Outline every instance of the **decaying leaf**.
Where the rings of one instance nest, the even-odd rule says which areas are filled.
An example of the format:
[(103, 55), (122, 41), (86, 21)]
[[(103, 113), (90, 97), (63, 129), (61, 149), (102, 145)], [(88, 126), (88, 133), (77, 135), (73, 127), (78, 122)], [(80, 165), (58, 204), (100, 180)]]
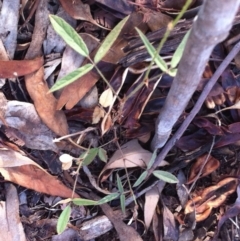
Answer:
[(220, 219), (217, 226), (217, 229), (214, 235), (213, 240), (213, 241), (217, 241), (218, 240), (217, 238), (219, 233), (222, 226), (225, 222), (227, 220), (230, 218), (232, 218), (238, 215), (239, 215), (240, 211), (240, 186), (238, 186), (237, 191), (237, 195), (238, 195), (236, 200), (232, 207), (229, 208)]
[(1, 9), (0, 22), (1, 22), (0, 29), (0, 33), (1, 39), (4, 45), (10, 59), (13, 59), (15, 52), (17, 44), (18, 28), (19, 13), (20, 5), (20, 1), (18, 0), (14, 0), (10, 1), (2, 1)]
[(158, 203), (160, 194), (158, 188), (155, 186), (145, 194), (144, 214), (144, 219), (147, 230), (149, 228), (154, 215), (157, 204)]
[(22, 76), (33, 73), (41, 67), (42, 67), (43, 63), (43, 58), (41, 57), (39, 57), (32, 60), (14, 60), (4, 61), (0, 60), (0, 78), (15, 78), (21, 76)]
[(108, 52), (104, 57), (102, 61), (106, 63), (117, 64), (122, 57), (126, 55), (126, 53), (124, 53), (122, 49), (128, 44), (128, 41), (125, 36), (126, 32), (129, 36), (133, 36), (137, 34), (136, 33), (135, 27), (138, 27), (141, 31), (145, 32), (148, 28), (147, 24), (143, 22), (143, 14), (140, 12), (135, 12), (131, 14), (130, 14), (128, 20), (123, 27), (118, 37)]
[[(55, 98), (52, 94), (48, 94), (49, 90), (48, 86), (44, 78), (44, 70), (42, 66), (39, 70), (31, 74), (25, 76), (25, 81), (27, 90), (34, 103), (36, 109), (40, 117), (45, 124), (54, 132), (58, 135), (62, 136), (68, 134), (68, 127), (65, 115), (62, 111), (57, 111), (56, 108), (57, 103)], [(49, 23), (48, 17), (49, 13), (47, 7), (47, 1), (40, 1), (36, 12), (35, 19), (35, 25), (31, 43), (26, 54), (25, 58), (26, 60), (33, 59), (37, 57), (42, 56), (42, 46), (44, 39), (46, 35), (46, 31)]]
[(226, 198), (236, 190), (238, 183), (238, 182), (237, 178), (235, 178), (230, 177), (222, 180), (215, 185), (204, 189), (201, 195), (194, 197), (191, 201), (190, 199), (186, 205), (184, 213), (187, 214), (194, 212), (196, 213), (196, 221), (199, 222), (205, 220), (210, 214), (213, 208), (216, 208), (220, 206), (226, 199)]
[(6, 201), (1, 201), (0, 204), (0, 209), (1, 231), (1, 240), (12, 241), (25, 241), (27, 240), (24, 231), (20, 218), (19, 213), (19, 203), (18, 194), (16, 189), (13, 184), (8, 183), (6, 184), (5, 185), (6, 197)]
[(148, 25), (151, 30), (151, 31), (155, 31), (167, 26), (167, 25), (172, 19), (171, 17), (167, 15), (162, 13), (163, 12), (151, 12), (151, 13), (147, 22)]
[[(72, 196), (72, 190), (63, 185), (62, 183), (53, 176), (49, 174), (42, 168), (37, 164), (27, 157), (20, 154), (20, 153), (10, 150), (0, 150), (0, 172), (6, 180), (36, 191), (48, 194), (54, 196), (58, 196), (67, 198)], [(79, 197), (76, 193), (74, 197)]]
[(84, 3), (80, 0), (74, 0), (74, 2), (71, 0), (60, 0), (61, 4), (64, 9), (69, 15), (75, 19), (83, 20), (88, 21), (96, 25), (98, 25), (94, 19), (93, 19), (91, 14), (90, 7), (88, 4), (82, 4)]
[(104, 117), (105, 113), (105, 111), (103, 110), (104, 109), (98, 106), (97, 105), (94, 109), (94, 110), (92, 118), (92, 124), (97, 124), (100, 120), (100, 119)]
[[(105, 166), (102, 171), (100, 175), (101, 179), (100, 180), (102, 181), (106, 179), (108, 175), (104, 175), (105, 171), (110, 170), (108, 169), (125, 168), (140, 167), (142, 168), (147, 167), (148, 164), (151, 159), (152, 155), (153, 154), (149, 151), (144, 149), (139, 144), (137, 139), (134, 139), (121, 146), (121, 150), (117, 150), (110, 159), (110, 160)], [(166, 165), (165, 161), (161, 163), (162, 166)]]
[(57, 108), (58, 110), (62, 108), (65, 104), (66, 109), (70, 109), (80, 101), (86, 94), (96, 83), (98, 81), (99, 77), (97, 74), (92, 71), (90, 71), (83, 76), (78, 79), (74, 82), (64, 88), (59, 99), (57, 104)]
[(111, 89), (109, 88), (105, 90), (101, 95), (99, 99), (99, 103), (104, 107), (105, 107), (105, 108), (110, 106), (113, 100), (113, 94)]
[(5, 108), (6, 108), (5, 113), (5, 123), (0, 120), (0, 124), (5, 125), (6, 122), (5, 132), (9, 137), (14, 136), (18, 137), (16, 138), (22, 142), (18, 144), (22, 143), (27, 147), (32, 149), (47, 150), (52, 150), (56, 152), (58, 151), (58, 147), (56, 145), (53, 141), (55, 136), (53, 132), (43, 123), (39, 117), (33, 104), (29, 103), (22, 102), (16, 101), (7, 101)]
[(48, 85), (44, 79), (44, 71), (42, 66), (37, 72), (31, 75), (27, 75), (25, 78), (26, 86), (27, 90), (33, 101), (36, 109), (40, 117), (45, 124), (54, 132), (59, 136), (63, 136), (68, 134), (68, 126), (67, 121), (65, 115), (63, 111), (56, 110), (57, 102), (56, 98), (51, 94), (53, 93), (48, 93), (49, 91)]
[(106, 114), (103, 119), (101, 123), (101, 132), (103, 136), (111, 127), (112, 127), (113, 123), (112, 119), (110, 115), (111, 114)]
[(220, 163), (219, 161), (210, 155), (209, 156), (208, 160), (204, 167), (202, 168), (202, 165), (204, 165), (204, 163), (208, 155), (209, 154), (205, 154), (203, 155), (196, 159), (198, 160), (192, 165), (190, 172), (190, 173), (187, 184), (189, 184), (193, 182), (198, 175), (200, 171), (202, 169), (202, 171), (201, 175), (199, 178), (203, 177), (208, 175), (214, 171), (219, 167)]
[(174, 215), (173, 214), (168, 208), (168, 207), (163, 204), (163, 223), (164, 235), (164, 239), (169, 240), (177, 241), (178, 240), (179, 232), (176, 224)]

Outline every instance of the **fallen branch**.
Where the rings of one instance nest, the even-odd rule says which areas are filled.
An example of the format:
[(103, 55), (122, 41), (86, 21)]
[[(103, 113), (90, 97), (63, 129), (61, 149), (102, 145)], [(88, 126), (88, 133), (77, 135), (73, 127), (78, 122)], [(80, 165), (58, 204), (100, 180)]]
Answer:
[(193, 24), (192, 29), (179, 65), (178, 71), (170, 90), (165, 103), (157, 120), (156, 124), (155, 135), (151, 144), (152, 149), (160, 148), (164, 146), (168, 139), (172, 131), (174, 125), (184, 110), (196, 89), (198, 85), (210, 55), (215, 45), (221, 42), (227, 37), (237, 11), (240, 1), (230, 0), (231, 1), (219, 0), (214, 0), (210, 1), (205, 1), (199, 12), (197, 20)]

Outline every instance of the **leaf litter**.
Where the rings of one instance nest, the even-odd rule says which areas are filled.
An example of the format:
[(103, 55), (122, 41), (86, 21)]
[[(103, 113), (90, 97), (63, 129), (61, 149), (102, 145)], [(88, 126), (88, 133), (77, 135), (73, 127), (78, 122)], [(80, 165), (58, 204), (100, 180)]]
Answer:
[[(160, 77), (161, 73), (155, 65), (150, 72), (149, 79), (145, 79), (149, 55), (138, 35), (146, 36), (146, 42), (154, 52), (148, 41), (155, 47), (161, 39), (169, 23), (183, 5), (183, 1), (161, 1), (159, 6), (153, 1), (138, 1), (132, 2), (103, 0), (86, 3), (79, 0), (55, 1), (26, 1), (20, 5), (20, 1), (4, 1), (0, 2), (1, 13), (0, 40), (0, 76), (3, 87), (1, 91), (0, 127), (0, 170), (2, 177), (2, 183), (7, 181), (13, 184), (0, 185), (7, 195), (1, 194), (1, 220), (9, 219), (8, 223), (3, 223), (3, 230), (11, 230), (11, 226), (18, 227), (12, 231), (2, 231), (6, 240), (15, 240), (12, 236), (14, 231), (18, 236), (17, 240), (24, 240), (37, 237), (40, 233), (34, 234), (33, 230), (48, 223), (53, 231), (40, 238), (64, 239), (68, 240), (72, 237), (84, 239), (113, 240), (117, 237), (121, 240), (204, 240), (208, 235), (216, 239), (227, 240), (222, 231), (224, 227), (228, 235), (236, 235), (239, 223), (229, 219), (239, 215), (239, 200), (237, 196), (239, 173), (237, 160), (239, 149), (239, 71), (236, 57), (236, 66), (229, 65), (206, 99), (205, 103), (183, 136), (176, 143), (165, 160), (149, 178), (148, 171), (152, 166), (151, 159), (153, 154), (149, 144), (156, 119), (167, 97), (173, 79), (166, 74)], [(224, 59), (234, 38), (238, 33), (237, 27), (239, 23), (237, 16), (234, 22), (233, 33), (226, 42), (214, 50), (196, 93), (175, 126), (174, 133), (197, 101), (199, 94), (218, 67), (220, 59)], [(192, 24), (192, 16), (185, 20), (181, 20), (172, 31), (160, 54), (170, 60)], [(74, 197), (97, 200), (115, 192), (119, 198), (106, 204), (100, 204), (101, 209), (78, 206), (72, 203), (66, 210), (63, 197), (69, 201)], [(14, 202), (22, 192), (24, 187), (29, 200), (25, 202), (26, 211), (43, 204), (37, 211), (25, 212), (18, 203)], [(71, 37), (63, 40), (54, 30), (54, 22)], [(43, 200), (55, 197), (63, 201), (54, 208)], [(190, 16), (190, 10), (194, 11), (200, 7), (202, 1), (194, 1), (184, 16)], [(62, 221), (56, 221), (62, 211), (66, 213)], [(215, 136), (212, 150), (203, 148), (211, 143)], [(160, 57), (156, 62), (168, 70)], [(144, 177), (139, 185), (134, 185), (140, 176)], [(65, 24), (63, 18), (72, 28), (62, 29)], [(37, 201), (33, 204), (29, 201), (32, 194)], [(54, 142), (54, 138), (67, 136), (58, 142)], [(53, 92), (55, 83), (59, 84), (58, 91)], [(71, 76), (73, 83), (64, 86)], [(38, 211), (44, 214), (36, 221)], [(9, 204), (16, 215), (9, 213)], [(28, 232), (24, 233), (21, 223)], [(125, 18), (122, 25), (116, 25)], [(90, 127), (95, 127), (88, 131), (83, 131)], [(175, 180), (173, 174), (179, 178)], [(20, 210), (20, 217), (16, 216)]]

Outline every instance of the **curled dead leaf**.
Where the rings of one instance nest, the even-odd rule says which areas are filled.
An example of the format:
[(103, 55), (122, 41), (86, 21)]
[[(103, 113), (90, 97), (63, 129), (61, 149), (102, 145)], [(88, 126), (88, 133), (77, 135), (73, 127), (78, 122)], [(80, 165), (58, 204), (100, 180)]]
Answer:
[[(142, 148), (137, 139), (135, 139), (125, 143), (122, 147), (121, 145), (121, 150), (117, 150), (110, 159), (110, 160), (105, 166), (102, 171), (100, 175), (99, 175), (101, 182), (107, 179), (107, 177), (111, 174), (105, 172), (108, 170), (119, 168), (130, 168), (137, 167), (146, 168), (151, 159), (152, 155), (153, 154), (149, 151)], [(169, 164), (165, 161), (164, 161), (160, 163), (163, 166)]]
[[(209, 154), (205, 154), (201, 156), (200, 156), (197, 160), (192, 166), (190, 172), (189, 178), (187, 184), (189, 184), (195, 181), (196, 177), (198, 177), (198, 175), (208, 155)], [(208, 160), (205, 166), (203, 167), (201, 175), (199, 178), (203, 177), (208, 175), (214, 171), (219, 167), (220, 163), (219, 161), (210, 155)]]
[(100, 120), (100, 119), (104, 117), (105, 113), (105, 111), (103, 110), (104, 109), (98, 106), (97, 105), (94, 109), (94, 110), (92, 118), (92, 124), (97, 124)]
[(201, 195), (194, 197), (191, 201), (190, 199), (186, 205), (184, 213), (187, 214), (191, 213), (195, 211), (196, 213), (196, 221), (199, 222), (205, 220), (210, 214), (213, 208), (216, 208), (223, 204), (227, 197), (235, 191), (238, 185), (238, 180), (239, 179), (230, 177), (222, 180), (215, 185), (205, 188)]
[[(29, 158), (24, 156), (17, 152), (9, 150), (0, 150), (0, 172), (5, 179), (5, 180), (10, 181), (27, 188), (35, 190), (35, 191), (45, 193), (54, 196), (66, 197), (67, 198), (72, 196), (72, 190), (68, 188), (63, 184), (55, 177), (46, 172), (45, 170)], [(74, 197), (79, 197), (76, 193)]]
[(101, 128), (102, 136), (110, 129), (113, 124), (112, 119), (110, 115), (110, 113), (107, 113), (104, 117), (101, 124)]

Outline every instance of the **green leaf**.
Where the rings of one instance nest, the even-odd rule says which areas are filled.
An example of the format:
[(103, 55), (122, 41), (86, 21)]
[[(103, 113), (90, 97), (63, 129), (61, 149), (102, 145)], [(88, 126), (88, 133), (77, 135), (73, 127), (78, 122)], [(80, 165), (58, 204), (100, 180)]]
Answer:
[(108, 158), (106, 150), (104, 150), (104, 149), (100, 147), (98, 153), (98, 155), (101, 161), (106, 162), (107, 162)]
[(68, 204), (68, 206), (65, 206), (67, 207), (63, 210), (58, 219), (57, 226), (57, 233), (59, 234), (63, 232), (66, 228), (67, 224), (69, 221), (70, 216), (71, 212), (71, 208)]
[(133, 187), (137, 187), (138, 186), (143, 182), (147, 175), (147, 171), (144, 171), (137, 180), (134, 184)]
[(174, 77), (176, 76), (177, 72), (178, 69), (169, 69), (167, 73), (171, 76)]
[(185, 35), (178, 47), (174, 53), (174, 54), (171, 61), (171, 68), (175, 68), (178, 64), (182, 56), (184, 49), (186, 45), (186, 43), (190, 33), (190, 29)]
[(169, 172), (158, 170), (156, 171), (154, 171), (153, 174), (156, 178), (157, 176), (157, 178), (169, 183), (177, 183), (179, 182), (177, 178), (172, 174)]
[(97, 205), (100, 205), (111, 201), (117, 198), (118, 196), (119, 198), (119, 193), (112, 193), (108, 195), (101, 199), (97, 202)]
[(92, 162), (97, 155), (98, 153), (98, 148), (92, 148), (88, 151), (86, 152), (88, 152), (85, 158), (84, 159), (82, 164), (87, 166), (88, 165)]
[(50, 21), (54, 29), (63, 39), (67, 44), (77, 52), (86, 57), (89, 55), (89, 52), (87, 47), (83, 40), (79, 35), (66, 21), (59, 17), (55, 15), (50, 15)]
[(91, 206), (98, 205), (98, 202), (93, 200), (86, 199), (80, 198), (75, 198), (72, 200), (75, 205), (84, 206)]
[(94, 62), (97, 63), (104, 57), (111, 47), (117, 38), (123, 27), (127, 21), (129, 17), (128, 15), (127, 17), (121, 20), (115, 27), (107, 36), (104, 40), (97, 52), (94, 58)]
[(164, 72), (167, 72), (168, 69), (167, 64), (159, 55), (158, 52), (155, 57), (156, 50), (153, 46), (149, 41), (145, 35), (144, 35), (137, 27), (136, 30), (138, 33), (146, 48), (151, 57), (154, 58), (155, 63), (157, 64), (160, 69)]
[(91, 200), (87, 199), (79, 198), (75, 198), (72, 200), (75, 205), (86, 206), (91, 206), (100, 205), (111, 201), (115, 199), (119, 196), (119, 193), (112, 193), (108, 195), (98, 201)]
[(124, 189), (120, 178), (118, 174), (117, 175), (117, 183), (118, 189), (121, 194), (124, 192)]
[(149, 170), (152, 166), (156, 158), (157, 154), (157, 149), (155, 149), (149, 162), (147, 166), (147, 170)]
[(49, 91), (50, 92), (52, 92), (60, 89), (70, 84), (87, 73), (88, 72), (93, 68), (93, 65), (91, 64), (87, 64), (70, 73), (59, 80), (55, 83)]
[(126, 195), (122, 194), (121, 193), (120, 198), (121, 209), (124, 215), (125, 215), (126, 210), (125, 207), (125, 196)]

